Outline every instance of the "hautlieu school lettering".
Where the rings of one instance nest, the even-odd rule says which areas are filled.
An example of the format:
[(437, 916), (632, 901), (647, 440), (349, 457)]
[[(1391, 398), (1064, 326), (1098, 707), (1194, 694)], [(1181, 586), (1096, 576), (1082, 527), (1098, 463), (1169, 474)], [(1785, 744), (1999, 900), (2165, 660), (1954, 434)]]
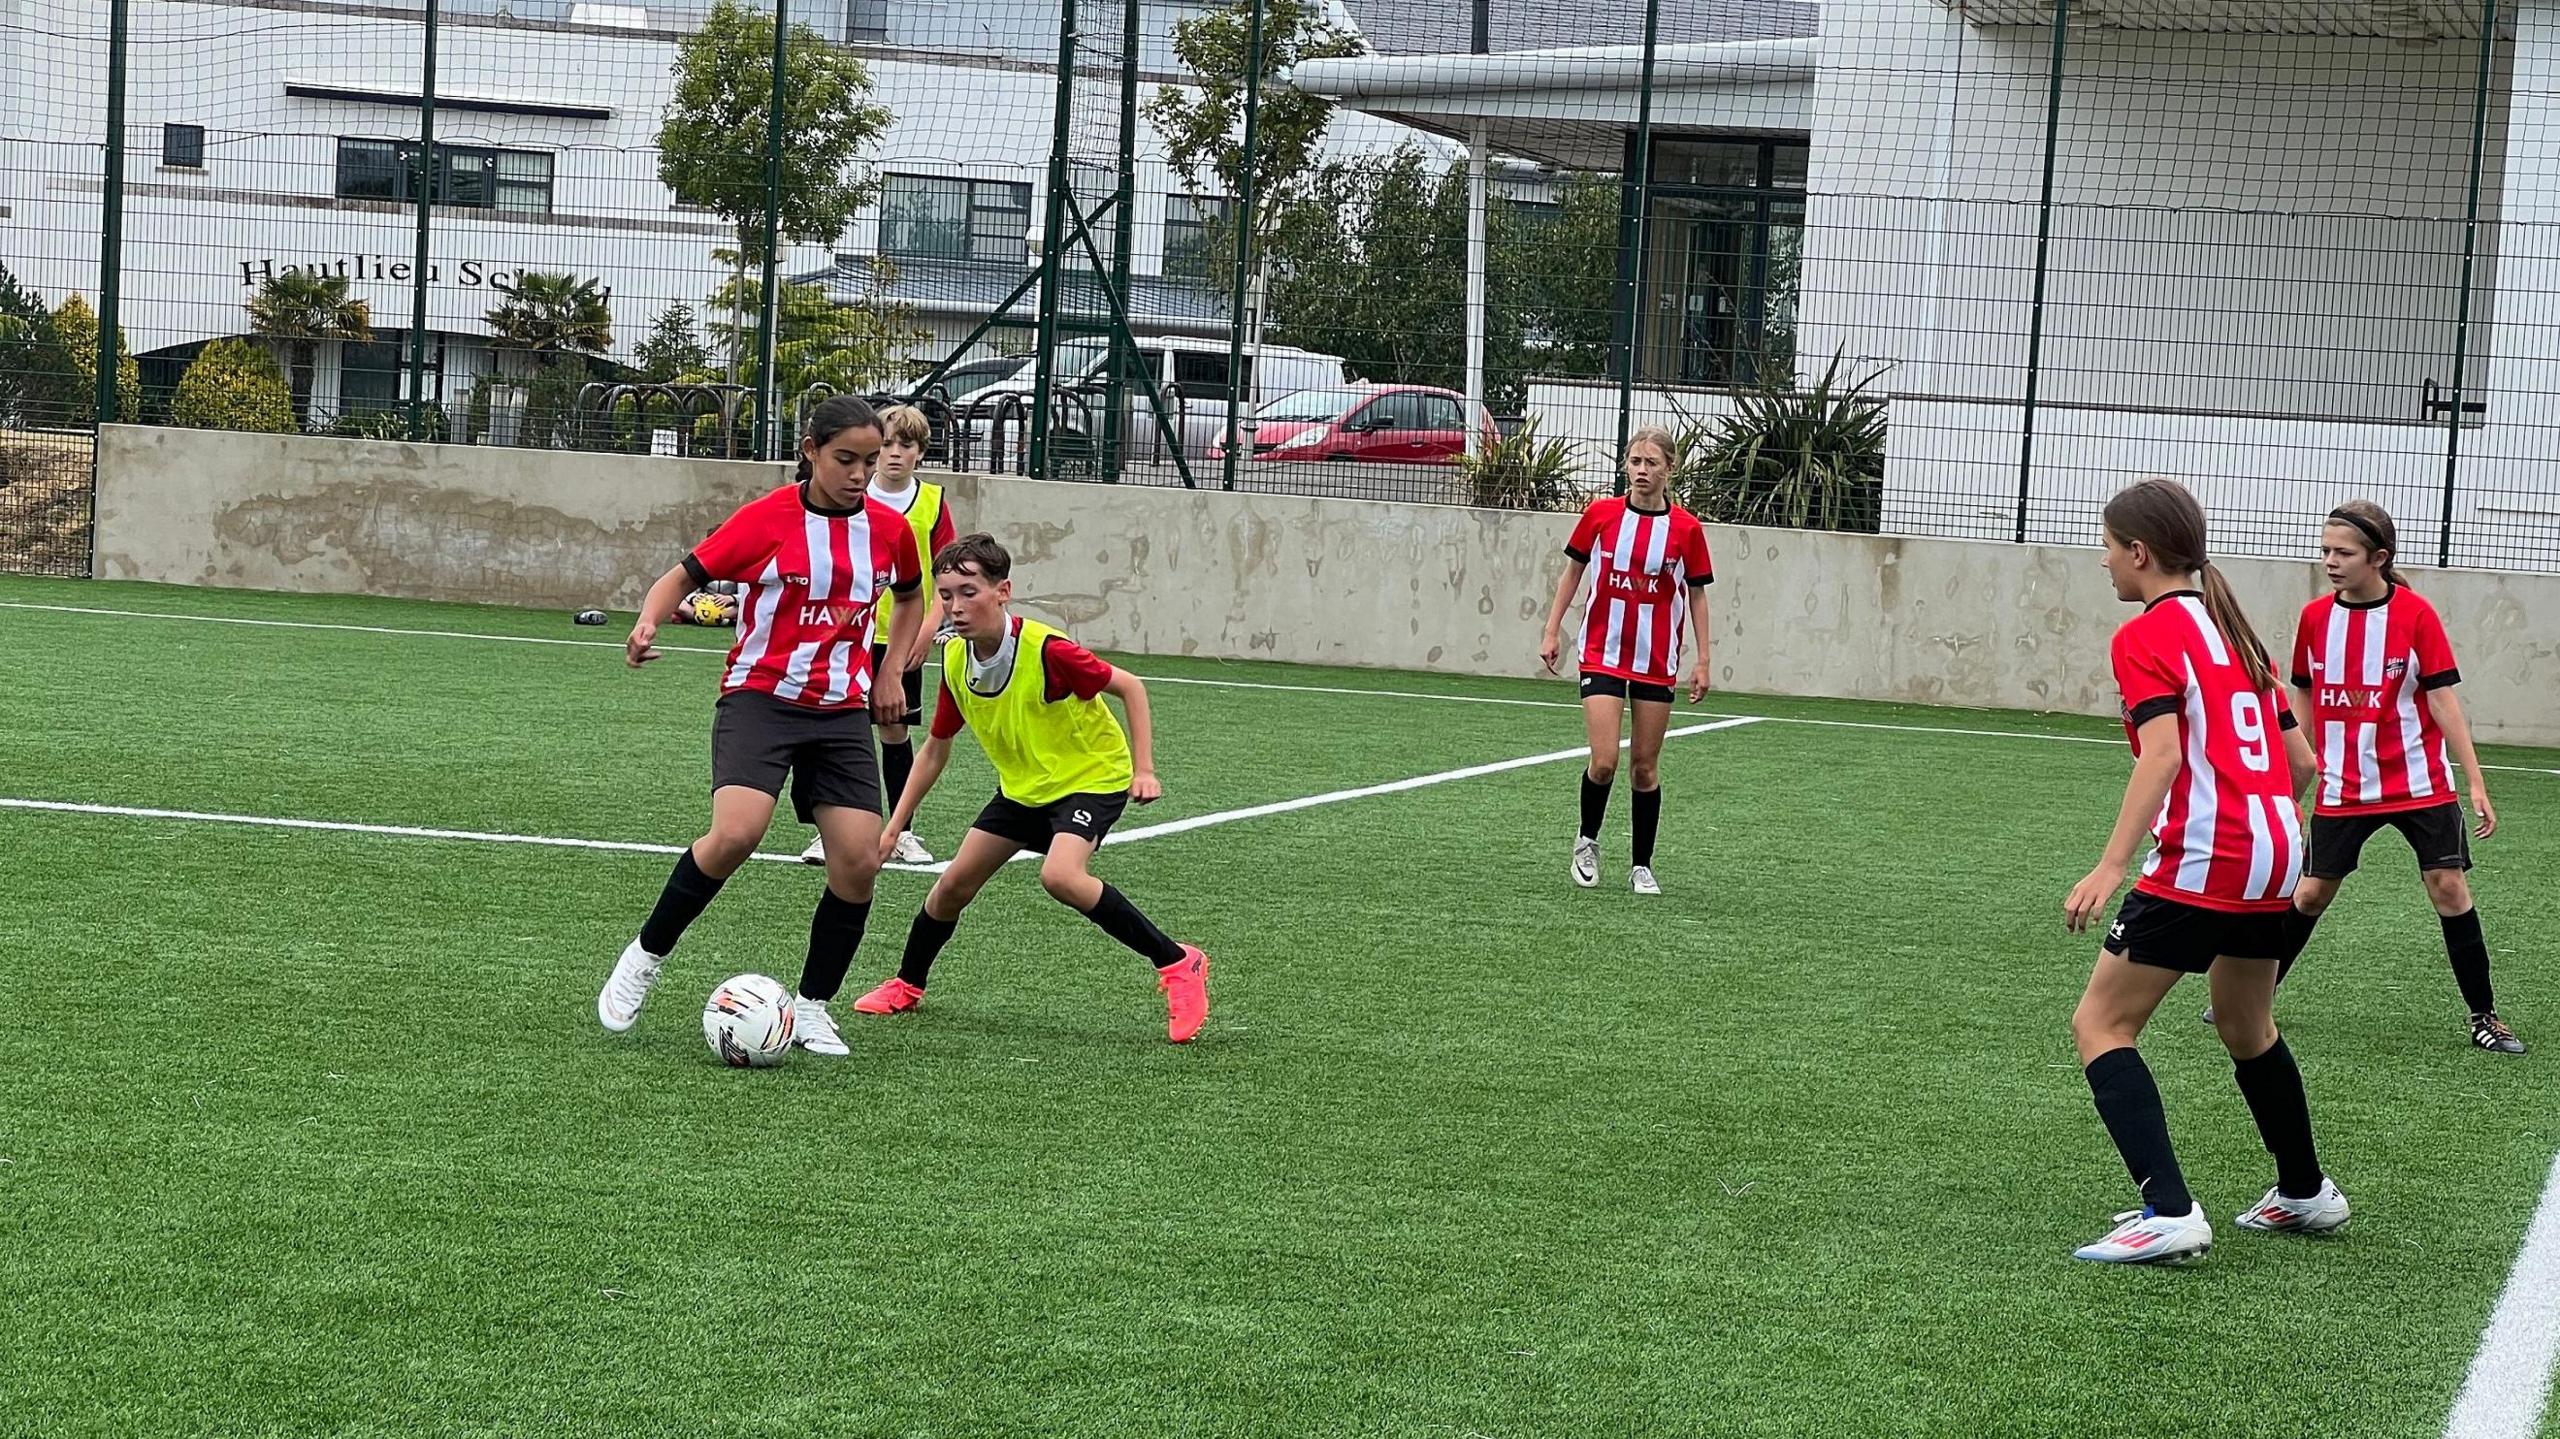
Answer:
[[(272, 257), (239, 260), (244, 286), (254, 286), (282, 274), (303, 273), (361, 281), (409, 283), (415, 274), (413, 261), (379, 254), (353, 254), (310, 262), (287, 262)], [(530, 272), (529, 267), (496, 265), (482, 260), (460, 261), (455, 270), (456, 280), (462, 287), (491, 289), (512, 294), (516, 278)], [(431, 263), (427, 275), (428, 284), (444, 284), (444, 266)], [(601, 296), (609, 302), (612, 290), (604, 289)]]

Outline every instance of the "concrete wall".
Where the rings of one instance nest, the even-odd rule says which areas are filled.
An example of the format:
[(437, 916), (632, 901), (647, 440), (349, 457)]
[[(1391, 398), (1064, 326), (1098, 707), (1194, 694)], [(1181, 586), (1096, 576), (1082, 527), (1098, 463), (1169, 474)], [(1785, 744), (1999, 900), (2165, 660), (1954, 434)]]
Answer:
[[(101, 445), (97, 574), (108, 578), (557, 606), (625, 605), (733, 507), (782, 478), (775, 466), (108, 427)], [(944, 477), (963, 527), (988, 528), (1016, 552), (1022, 606), (1101, 647), (1136, 653), (1534, 675), (1539, 628), (1570, 516), (965, 475)], [(2110, 714), (2106, 637), (2132, 611), (2114, 600), (2091, 548), (1714, 528), (1714, 680), (1721, 689)], [(2466, 696), (2486, 738), (2560, 746), (2560, 576), (2421, 571), (2418, 583), (2443, 610), (2464, 664)], [(2234, 560), (2228, 570), (2252, 612), (2280, 647), (2320, 580), (2311, 564)]]

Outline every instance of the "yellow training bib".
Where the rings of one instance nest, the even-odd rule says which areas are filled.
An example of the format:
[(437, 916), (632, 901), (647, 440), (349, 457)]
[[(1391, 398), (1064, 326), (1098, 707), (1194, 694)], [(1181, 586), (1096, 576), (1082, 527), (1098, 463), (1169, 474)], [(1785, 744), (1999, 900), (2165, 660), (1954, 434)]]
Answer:
[[(942, 513), (944, 498), (942, 487), (920, 481), (915, 482), (915, 493), (904, 515), (915, 537), (925, 589), (932, 589), (932, 533)], [(890, 631), (889, 627), (895, 603), (894, 594), (883, 588), (877, 599), (874, 612), (875, 643), (886, 644)]]
[(1001, 794), (1015, 803), (1038, 808), (1077, 793), (1116, 793), (1130, 788), (1134, 771), (1128, 738), (1102, 698), (1047, 700), (1046, 641), (1060, 632), (1025, 618), (1018, 633), (1016, 658), (1003, 689), (995, 695), (979, 695), (969, 684), (968, 640), (955, 636), (946, 643), (943, 674), (945, 688), (997, 772)]

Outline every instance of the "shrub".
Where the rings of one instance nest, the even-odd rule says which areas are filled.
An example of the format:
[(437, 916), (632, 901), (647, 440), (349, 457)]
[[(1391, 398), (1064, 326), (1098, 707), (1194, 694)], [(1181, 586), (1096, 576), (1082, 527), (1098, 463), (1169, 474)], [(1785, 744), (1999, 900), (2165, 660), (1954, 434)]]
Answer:
[(1864, 394), (1867, 381), (1843, 385), (1838, 355), (1814, 385), (1799, 388), (1793, 380), (1741, 396), (1736, 413), (1692, 427), (1680, 439), (1685, 462), (1674, 479), (1681, 502), (1702, 518), (1727, 523), (1876, 533), (1880, 526), (1886, 431), (1884, 402)]
[(293, 433), (297, 431), (288, 381), (272, 355), (248, 340), (224, 339), (210, 344), (184, 372), (171, 404), (171, 423), (186, 427), (268, 433)]

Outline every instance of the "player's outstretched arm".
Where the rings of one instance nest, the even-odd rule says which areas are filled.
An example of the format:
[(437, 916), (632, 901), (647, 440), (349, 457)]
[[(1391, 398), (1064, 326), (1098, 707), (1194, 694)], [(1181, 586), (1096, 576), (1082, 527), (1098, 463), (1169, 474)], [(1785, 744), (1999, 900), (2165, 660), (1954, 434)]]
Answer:
[(1541, 661), (1550, 673), (1557, 672), (1561, 651), (1562, 624), (1574, 594), (1578, 591), (1587, 568), (1585, 562), (1568, 557), (1568, 562), (1554, 592), (1544, 627), (1540, 652)]
[(2489, 799), (2484, 772), (2479, 761), (2466, 711), (2454, 688), (2446, 686), (2425, 692), (2425, 698), (2445, 736), (2447, 747), (2466, 778), (2475, 815), (2475, 838), (2486, 839), (2496, 832), (2497, 818)]
[(2074, 933), (2083, 932), (2114, 898), (2132, 864), (2136, 847), (2165, 802), (2181, 766), (2177, 715), (2160, 715), (2143, 724), (2137, 732), (2141, 750), (2118, 817), (2100, 863), (2073, 888), (2065, 903), (2066, 926)]
[(653, 647), (658, 628), (673, 614), (692, 583), (689, 571), (681, 564), (670, 570), (652, 585), (644, 598), (634, 627), (626, 643), (626, 659), (630, 666), (636, 668), (659, 657), (661, 652)]
[(929, 734), (915, 756), (903, 794), (898, 799), (883, 836), (883, 858), (895, 847), (898, 837), (908, 830), (923, 800), (938, 781), (947, 767), (952, 747), (952, 739)]
[(1151, 803), (1162, 795), (1162, 787), (1154, 772), (1151, 713), (1145, 688), (1138, 677), (1124, 669), (1115, 666), (1103, 692), (1119, 699), (1126, 714), (1134, 774), (1130, 797), (1139, 804)]

